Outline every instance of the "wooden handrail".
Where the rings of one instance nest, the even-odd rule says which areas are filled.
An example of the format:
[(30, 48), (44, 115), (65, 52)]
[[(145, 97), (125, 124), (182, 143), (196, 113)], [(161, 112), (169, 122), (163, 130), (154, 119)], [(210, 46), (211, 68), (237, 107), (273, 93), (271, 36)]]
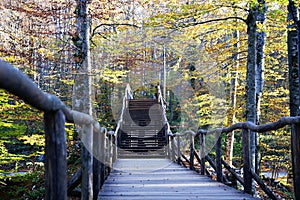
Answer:
[(0, 60), (0, 87), (21, 98), (26, 102), (32, 106), (40, 110), (45, 111), (49, 111), (58, 110), (65, 106), (60, 100), (60, 99), (53, 95), (45, 93), (38, 88), (37, 85), (32, 82), (27, 76), (17, 69), (8, 63)]
[(125, 94), (123, 98), (122, 105), (121, 113), (118, 121), (117, 126), (114, 132), (111, 132), (111, 134), (113, 134), (117, 135), (123, 121), (123, 117), (127, 106), (127, 102), (129, 99), (133, 99), (134, 98), (129, 84), (127, 84), (125, 90)]
[(166, 106), (164, 102), (165, 102), (164, 98), (163, 98), (160, 85), (158, 85), (157, 88), (158, 99), (158, 103), (161, 105), (163, 116), (164, 122), (166, 125), (166, 136), (171, 135), (172, 135), (172, 131), (171, 130), (170, 125), (167, 118)]
[(283, 117), (278, 120), (278, 121), (260, 125), (257, 125), (249, 121), (245, 122), (241, 122), (234, 124), (231, 126), (224, 128), (219, 128), (211, 130), (207, 130), (199, 129), (197, 134), (203, 133), (203, 134), (207, 135), (215, 133), (229, 133), (235, 130), (240, 129), (248, 129), (252, 131), (260, 133), (269, 131), (276, 130), (282, 128), (287, 125), (296, 124), (300, 124), (300, 116), (296, 116), (298, 117)]
[(0, 60), (0, 87), (17, 96), (24, 100), (27, 103), (41, 111), (53, 111), (62, 110), (65, 116), (67, 121), (72, 122), (76, 122), (80, 124), (93, 124), (96, 131), (101, 131), (101, 127), (97, 121), (93, 119), (93, 117), (87, 114), (69, 109), (59, 98), (51, 94), (45, 93), (38, 88), (36, 84), (33, 83), (31, 79), (20, 71), (8, 63)]
[[(201, 168), (200, 173), (204, 175), (205, 171), (205, 160), (209, 161), (212, 167), (213, 166), (217, 173), (217, 180), (221, 182), (223, 181), (224, 177), (222, 173), (222, 164), (231, 173), (238, 181), (244, 185), (244, 190), (246, 193), (253, 194), (253, 179), (257, 182), (265, 193), (272, 199), (276, 199), (277, 198), (267, 186), (263, 182), (260, 178), (254, 171), (251, 167), (250, 150), (250, 130), (260, 133), (279, 129), (284, 127), (287, 125), (291, 125), (292, 129), (292, 134), (293, 138), (291, 140), (292, 144), (293, 170), (294, 187), (295, 195), (296, 199), (300, 199), (299, 193), (300, 189), (300, 117), (298, 116), (296, 117), (281, 117), (278, 121), (260, 125), (256, 125), (250, 122), (242, 122), (234, 124), (231, 126), (223, 128), (219, 128), (211, 130), (207, 130), (199, 129), (196, 134), (194, 131), (188, 130), (187, 131), (170, 134), (169, 137), (173, 138), (177, 137), (177, 153), (174, 149), (173, 151), (176, 155), (171, 157), (177, 157), (177, 163), (181, 163), (179, 158), (183, 155), (180, 150), (180, 145), (179, 138), (186, 135), (190, 135), (190, 159), (183, 157), (191, 165), (193, 164), (194, 154), (194, 150), (195, 152), (193, 141), (191, 141), (191, 138), (195, 138), (196, 136), (200, 136), (200, 149), (201, 157), (196, 159), (200, 162)], [(209, 157), (205, 151), (205, 137), (208, 135), (217, 133), (217, 135), (226, 134), (238, 129), (242, 130), (242, 134), (244, 169), (244, 175), (243, 179), (236, 174), (225, 161), (221, 158), (222, 154), (221, 145), (221, 140), (217, 138), (216, 149), (216, 162), (212, 161)], [(194, 168), (190, 166), (190, 170)]]
[[(67, 170), (65, 120), (76, 123), (80, 125), (91, 125), (93, 129), (93, 132), (106, 136), (101, 137), (104, 143), (101, 144), (99, 149), (94, 150), (97, 152), (103, 153), (105, 149), (104, 145), (106, 140), (108, 140), (106, 128), (100, 126), (100, 124), (90, 115), (69, 109), (59, 98), (54, 95), (45, 93), (38, 88), (36, 84), (34, 84), (30, 78), (8, 63), (0, 60), (0, 87), (17, 96), (32, 106), (44, 112), (45, 132), (46, 136), (45, 159), (46, 192), (46, 199), (67, 199), (67, 187), (69, 191), (74, 188), (74, 184), (79, 184), (78, 179), (82, 176), (76, 175), (67, 186), (67, 174)], [(103, 183), (106, 170), (102, 169), (106, 167), (100, 163), (103, 167), (99, 169), (102, 182)], [(108, 148), (108, 158), (113, 156), (112, 148)], [(108, 145), (113, 145), (111, 141)], [(112, 162), (111, 158), (107, 159)]]

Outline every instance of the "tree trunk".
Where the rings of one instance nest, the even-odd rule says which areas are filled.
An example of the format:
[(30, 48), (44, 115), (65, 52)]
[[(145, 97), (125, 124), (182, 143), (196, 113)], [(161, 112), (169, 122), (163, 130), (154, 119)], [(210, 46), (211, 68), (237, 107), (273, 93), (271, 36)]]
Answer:
[[(75, 60), (77, 68), (77, 73), (75, 81), (73, 101), (73, 109), (92, 115), (92, 82), (90, 74), (91, 73), (90, 50), (89, 33), (90, 27), (90, 23), (88, 15), (88, 8), (89, 0), (77, 0), (77, 6), (75, 11), (76, 15), (76, 24), (77, 28), (76, 32), (73, 36), (73, 41), (75, 46), (77, 47), (75, 55)], [(81, 195), (81, 199), (93, 199), (93, 185), (92, 187), (93, 179), (93, 157), (89, 150), (92, 152), (93, 142), (93, 130), (92, 125), (87, 125), (82, 127), (81, 141), (83, 142), (81, 155), (82, 159), (82, 181), (81, 186), (82, 190)]]
[[(299, 41), (298, 35), (299, 27), (297, 32), (297, 26), (296, 22), (300, 23), (299, 22), (299, 13), (297, 8), (294, 2), (290, 0), (288, 7), (288, 17), (287, 21), (289, 22), (288, 29), (288, 34), (287, 38), (288, 46), (288, 55), (289, 77), (290, 105), (290, 116), (299, 116), (300, 112), (299, 110), (300, 102), (299, 97), (300, 99), (299, 84), (299, 53), (298, 49)], [(297, 153), (297, 147), (294, 145), (292, 145), (292, 170), (289, 170), (289, 174), (288, 177), (292, 177), (289, 175), (293, 174), (294, 182), (294, 188), (296, 199), (299, 198), (300, 194), (299, 189), (296, 188), (299, 184), (295, 182), (297, 174), (295, 173), (295, 169), (297, 165), (297, 161), (300, 162), (296, 159)], [(291, 144), (300, 144), (292, 140), (297, 140), (297, 133), (298, 135), (296, 126), (293, 126), (291, 137)], [(291, 183), (291, 179), (288, 179), (288, 182)]]
[[(257, 60), (256, 81), (256, 111), (257, 109), (256, 123), (259, 124), (261, 112), (260, 109), (261, 102), (263, 89), (264, 85), (264, 53), (266, 38), (266, 34), (263, 30), (259, 30), (257, 33)], [(265, 23), (266, 15), (267, 8), (264, 0), (259, 0), (259, 6), (260, 6), (257, 18), (258, 23), (263, 25), (263, 27), (265, 27)], [(255, 135), (256, 139), (256, 144), (255, 167), (255, 171), (258, 175), (259, 174), (260, 168), (260, 153), (257, 147), (259, 146), (259, 136), (256, 132)]]
[[(235, 46), (235, 54), (233, 57), (234, 61), (235, 59), (234, 69), (231, 73), (230, 92), (230, 103), (231, 111), (228, 117), (228, 125), (232, 125), (233, 124), (235, 120), (236, 110), (236, 101), (237, 87), (238, 83), (236, 82), (238, 81), (239, 57), (239, 30), (235, 31), (234, 36), (237, 40), (237, 44)], [(227, 163), (231, 166), (232, 166), (233, 153), (234, 141), (234, 131), (231, 131), (233, 132), (227, 134), (226, 137), (226, 144), (225, 159)]]
[[(248, 52), (247, 63), (246, 86), (246, 120), (252, 122), (252, 123), (256, 123), (256, 84), (255, 77), (257, 66), (257, 28), (256, 24), (257, 12), (257, 7), (254, 7), (250, 8), (247, 20), (248, 30), (247, 29), (248, 37)], [(250, 145), (251, 153), (250, 151), (251, 168), (255, 170), (255, 159), (256, 139), (255, 135), (251, 130), (250, 135)], [(254, 192), (254, 188), (253, 186), (253, 190)]]
[(299, 96), (300, 98), (299, 89), (299, 80), (298, 59), (298, 43), (297, 26), (294, 20), (298, 20), (299, 16), (298, 11), (296, 7), (292, 2), (291, 0), (290, 1), (288, 8), (289, 11), (288, 16), (288, 22), (293, 22), (288, 25), (288, 56), (289, 76), (289, 80), (290, 102), (290, 116), (297, 116), (300, 114), (299, 111)]

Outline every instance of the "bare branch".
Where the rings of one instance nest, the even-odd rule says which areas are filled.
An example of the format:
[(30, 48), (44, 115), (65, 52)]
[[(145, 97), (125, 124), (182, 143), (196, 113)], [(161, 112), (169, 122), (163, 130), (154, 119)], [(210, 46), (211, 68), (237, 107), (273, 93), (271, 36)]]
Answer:
[(115, 24), (100, 24), (95, 27), (92, 31), (91, 38), (96, 34), (97, 29), (101, 28), (99, 27), (108, 26), (114, 27), (117, 26), (129, 26), (137, 28), (141, 28), (140, 27), (134, 24), (124, 23), (117, 24), (119, 23)]
[(216, 22), (223, 21), (232, 20), (234, 19), (244, 21), (242, 22), (247, 23), (247, 20), (243, 18), (239, 17), (232, 16), (230, 17), (223, 18), (211, 19), (206, 21), (196, 22), (188, 24), (181, 26), (184, 28), (192, 26), (200, 25), (205, 24)]

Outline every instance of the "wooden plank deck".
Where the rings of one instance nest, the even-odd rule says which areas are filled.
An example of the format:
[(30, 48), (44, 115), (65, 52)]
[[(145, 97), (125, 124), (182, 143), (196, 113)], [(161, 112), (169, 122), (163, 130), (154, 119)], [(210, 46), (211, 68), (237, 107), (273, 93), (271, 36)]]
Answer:
[(208, 177), (200, 175), (190, 170), (180, 166), (166, 159), (118, 159), (114, 165), (112, 173), (105, 182), (98, 196), (98, 200), (149, 200), (168, 200), (201, 199), (223, 199), (221, 200), (230, 199), (256, 199), (251, 196), (242, 192), (220, 183), (212, 180)]

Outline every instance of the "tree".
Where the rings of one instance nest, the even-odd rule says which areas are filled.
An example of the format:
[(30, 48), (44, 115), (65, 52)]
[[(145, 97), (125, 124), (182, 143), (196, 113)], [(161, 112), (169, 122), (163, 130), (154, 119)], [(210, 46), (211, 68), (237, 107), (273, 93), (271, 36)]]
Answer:
[[(288, 16), (288, 20), (289, 24), (288, 29), (288, 51), (289, 75), (290, 97), (290, 116), (299, 116), (300, 113), (299, 108), (300, 104), (299, 71), (299, 54), (300, 56), (299, 47), (299, 35), (300, 27), (299, 16), (299, 12), (293, 0), (289, 0), (288, 11), (289, 11)], [(297, 187), (300, 183), (295, 180), (299, 180), (299, 173), (294, 170), (295, 166), (299, 166), (300, 161), (297, 157), (299, 154), (300, 136), (300, 126), (292, 125), (294, 126), (291, 133), (291, 138), (292, 144), (298, 144), (291, 146), (292, 151), (292, 164), (293, 176), (298, 177), (294, 179), (294, 189), (296, 198), (300, 197), (300, 193)]]
[[(265, 47), (266, 38), (265, 25), (266, 15), (267, 9), (266, 4), (264, 0), (258, 0), (258, 5), (259, 3), (257, 18), (258, 26), (260, 27), (257, 32), (257, 67), (255, 76), (256, 82), (256, 124), (259, 124), (260, 120), (261, 110), (261, 105), (262, 97), (264, 82), (264, 67), (265, 69), (264, 63), (265, 51), (264, 53)], [(255, 143), (256, 148), (255, 159), (255, 170), (257, 174), (259, 174), (260, 162), (260, 154), (258, 149), (259, 141), (259, 136), (256, 132), (255, 134), (255, 138), (256, 136)]]
[(298, 53), (298, 36), (297, 25), (296, 23), (299, 19), (299, 15), (298, 10), (295, 4), (292, 0), (289, 1), (288, 10), (289, 10), (288, 17), (288, 36), (287, 40), (288, 44), (288, 57), (289, 75), (289, 79), (290, 101), (290, 115), (293, 116), (299, 116), (300, 112), (299, 109), (300, 101), (299, 84)]
[[(258, 8), (256, 3), (252, 4), (250, 4), (250, 8), (247, 20), (247, 24), (248, 30), (247, 28), (248, 40), (248, 48), (247, 65), (246, 88), (246, 120), (253, 123), (256, 123), (256, 116), (257, 118), (256, 109), (256, 82), (255, 77), (257, 70), (257, 24), (256, 26), (257, 18), (257, 10)], [(250, 133), (250, 148), (251, 168), (255, 170), (255, 158), (256, 144), (256, 140), (255, 133), (251, 132)]]
[[(229, 96), (230, 100), (230, 104), (229, 113), (227, 116), (228, 125), (232, 125), (235, 121), (236, 117), (237, 93), (239, 68), (239, 51), (240, 41), (239, 31), (235, 30), (233, 35), (237, 40), (236, 45), (235, 43), (236, 49), (234, 53), (233, 58), (235, 61), (233, 65), (234, 65), (234, 67), (230, 75), (231, 75), (230, 86), (230, 94)], [(235, 134), (233, 130), (232, 132), (227, 134), (226, 137), (225, 157), (225, 161), (231, 166), (232, 166), (233, 156), (234, 140), (234, 136)]]
[[(89, 4), (90, 2), (87, 0), (77, 0), (77, 6), (75, 11), (76, 15), (76, 32), (73, 36), (73, 41), (76, 47), (76, 60), (77, 74), (74, 87), (73, 104), (73, 109), (93, 116), (92, 87), (92, 78), (91, 74), (92, 70), (90, 56), (90, 39), (89, 35), (90, 31)], [(93, 199), (93, 157), (91, 152), (90, 152), (93, 148), (93, 129), (92, 124), (88, 126), (83, 126), (81, 131), (82, 151), (81, 155), (82, 163), (82, 179), (81, 186), (82, 190), (81, 195), (81, 199)]]

